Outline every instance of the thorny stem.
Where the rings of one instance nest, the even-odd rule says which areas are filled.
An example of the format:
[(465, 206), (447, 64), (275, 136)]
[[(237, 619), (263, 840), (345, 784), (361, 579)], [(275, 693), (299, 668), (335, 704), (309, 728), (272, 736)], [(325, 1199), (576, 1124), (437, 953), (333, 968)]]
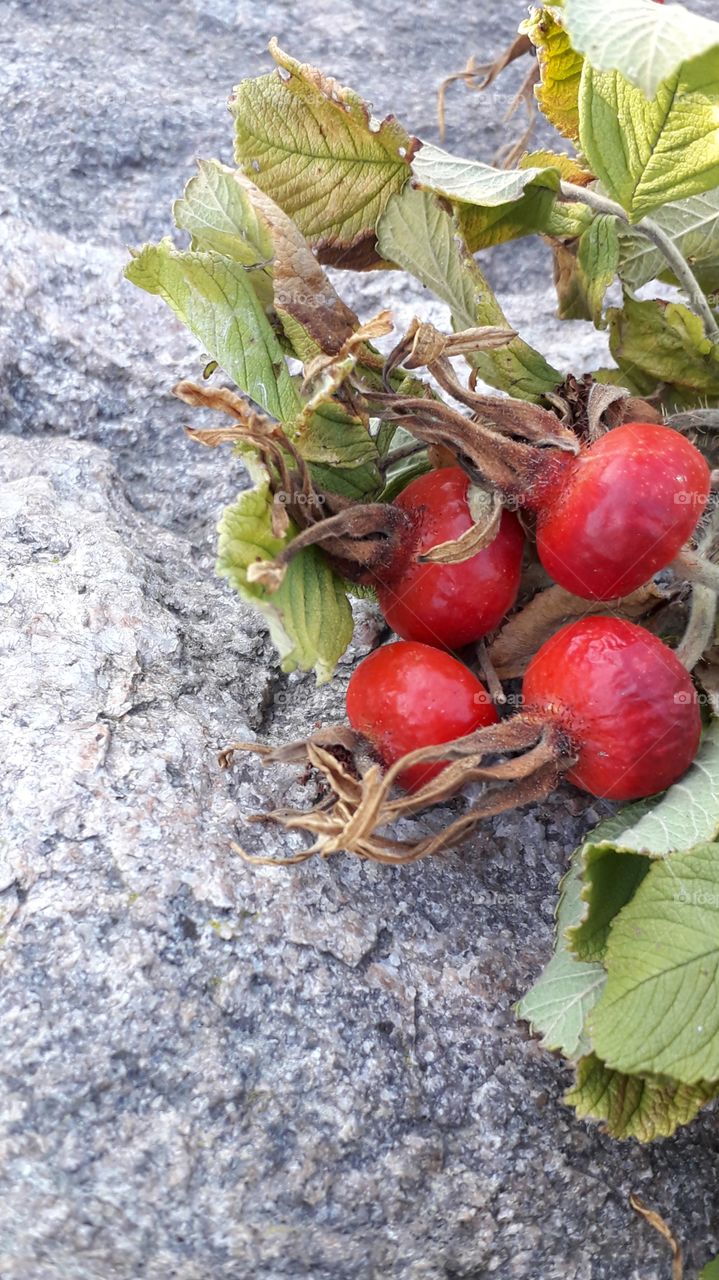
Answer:
[(671, 239), (656, 222), (646, 217), (636, 223), (631, 223), (625, 210), (617, 203), (594, 191), (563, 180), (560, 184), (561, 195), (583, 203), (596, 212), (611, 215), (627, 225), (654, 244), (666, 260), (688, 298), (695, 312), (703, 321), (707, 335), (719, 343), (719, 327), (705, 296), (694, 274), (683, 256)]

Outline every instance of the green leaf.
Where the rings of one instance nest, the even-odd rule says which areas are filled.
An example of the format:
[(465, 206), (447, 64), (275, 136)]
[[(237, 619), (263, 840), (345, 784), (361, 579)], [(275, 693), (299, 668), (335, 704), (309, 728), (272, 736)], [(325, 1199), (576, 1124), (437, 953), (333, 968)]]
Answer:
[[(408, 189), (392, 200), (378, 227), (378, 244), (382, 255), (412, 274), (450, 307), (454, 330), (461, 330), (480, 325), (504, 325), (507, 321), (487, 282), (474, 261), (458, 243), (456, 227), (451, 216), (431, 193)], [(505, 347), (491, 352), (473, 353), (470, 362), (484, 381), (519, 398), (536, 401), (562, 381), (562, 375), (548, 364), (541, 355), (517, 337)]]
[[(517, 1005), (514, 1012), (531, 1024), (535, 1033), (542, 1036), (541, 1045), (552, 1051), (560, 1050), (571, 1060), (590, 1052), (590, 1044), (584, 1029), (588, 1013), (599, 997), (605, 982), (605, 973), (601, 963), (583, 963), (573, 956), (567, 944), (567, 932), (583, 920), (587, 910), (581, 895), (585, 856), (588, 850), (603, 842), (610, 842), (625, 825), (623, 814), (615, 814), (602, 822), (573, 854), (568, 872), (562, 881), (556, 919), (556, 937), (555, 952), (535, 984)], [(634, 814), (640, 806), (633, 806), (623, 812)]]
[(381, 502), (392, 502), (405, 487), (413, 480), (421, 475), (425, 474), (432, 469), (427, 453), (423, 451), (412, 458), (406, 459), (391, 470), (387, 478), (387, 482), (380, 496)]
[(616, 816), (619, 826), (609, 839), (614, 847), (623, 851), (645, 853), (654, 858), (665, 857), (671, 853), (690, 849), (697, 845), (711, 842), (719, 837), (719, 720), (713, 719), (705, 731), (695, 760), (681, 781), (669, 788), (657, 802), (644, 802), (621, 811)]
[(553, 164), (510, 170), (497, 169), (475, 161), (459, 159), (425, 142), (413, 162), (413, 173), (421, 185), (453, 201), (460, 232), (470, 252), (543, 230), (546, 226), (554, 205), (560, 177), (558, 168)]
[(632, 395), (645, 396), (653, 392), (656, 388), (656, 381), (636, 370), (633, 377), (630, 377), (626, 369), (619, 369), (615, 367), (600, 367), (591, 371), (592, 378), (603, 385), (616, 386), (621, 386), (629, 390)]
[(135, 254), (124, 273), (131, 282), (164, 300), (240, 388), (270, 414), (284, 422), (292, 422), (300, 408), (299, 396), (285, 361), (281, 347), (250, 281), (250, 274), (243, 265), (213, 252), (178, 251), (168, 238), (155, 245), (148, 245)]
[(599, 70), (620, 72), (649, 98), (656, 94), (661, 82), (672, 76), (684, 62), (719, 46), (719, 24), (692, 12), (680, 4), (659, 5), (652, 0), (601, 0), (565, 0), (563, 20), (574, 48), (584, 54), (590, 63)]
[(631, 898), (649, 870), (651, 859), (646, 856), (618, 851), (612, 843), (591, 843), (584, 846), (582, 857), (582, 884), (580, 894), (583, 907), (580, 921), (566, 930), (567, 945), (576, 958), (585, 962), (603, 962), (612, 921)]
[(605, 979), (603, 964), (612, 921), (632, 898), (652, 865), (651, 860), (714, 838), (719, 832), (719, 721), (713, 721), (705, 734), (697, 758), (681, 782), (674, 785), (657, 801), (642, 801), (629, 805), (599, 824), (573, 854), (568, 873), (562, 883), (557, 916), (556, 952), (532, 989), (517, 1006), (518, 1015), (530, 1021), (546, 1047), (572, 1058), (589, 1053), (590, 1041), (585, 1026), (588, 1013), (601, 994)]
[(581, 908), (579, 894), (581, 881), (578, 863), (574, 862), (563, 880), (557, 914), (557, 939), (554, 953), (535, 983), (515, 1007), (516, 1015), (529, 1022), (535, 1034), (541, 1036), (541, 1045), (551, 1051), (560, 1051), (572, 1060), (590, 1051), (590, 1044), (584, 1029), (588, 1013), (601, 994), (606, 978), (601, 964), (585, 964), (575, 958), (566, 946), (565, 929), (577, 918)]
[(663, 383), (670, 389), (665, 395), (668, 402), (682, 404), (685, 400), (694, 406), (700, 396), (711, 403), (719, 396), (719, 348), (706, 337), (702, 320), (681, 304), (654, 300), (638, 301), (625, 293), (623, 309), (609, 309), (610, 350), (621, 370), (647, 394)]
[(321, 488), (359, 500), (366, 500), (377, 495), (382, 487), (382, 477), (378, 468), (379, 454), (375, 443), (370, 436), (367, 427), (360, 419), (351, 417), (339, 404), (329, 403), (324, 405), (314, 414), (310, 423), (299, 435), (298, 444), (303, 457), (310, 465), (313, 477)]
[[(676, 245), (690, 265), (700, 285), (706, 293), (719, 289), (719, 188), (665, 205), (654, 213), (654, 220)], [(664, 257), (647, 238), (630, 227), (617, 223), (621, 253), (618, 273), (630, 288), (637, 289), (649, 281), (660, 278), (675, 282)]]
[(271, 498), (267, 481), (240, 494), (236, 502), (225, 510), (220, 521), (217, 570), (239, 593), (266, 617), (272, 640), (279, 653), (284, 671), (315, 669), (319, 683), (329, 680), (337, 662), (351, 640), (353, 627), (351, 610), (342, 584), (317, 548), (305, 548), (290, 562), (284, 580), (276, 592), (270, 594), (261, 585), (247, 581), (247, 568), (257, 560), (273, 559), (295, 532), (291, 529), (285, 539), (274, 537), (271, 527)]
[(536, 48), (541, 79), (540, 84), (535, 87), (535, 95), (540, 109), (553, 126), (563, 135), (575, 141), (579, 138), (579, 122), (578, 99), (583, 62), (582, 56), (574, 48), (555, 10), (545, 7), (534, 11), (528, 19), (521, 25), (520, 30), (526, 33)]
[(698, 1280), (719, 1280), (719, 1257), (716, 1258), (707, 1263), (699, 1275)]
[(705, 1083), (690, 1085), (654, 1076), (631, 1076), (609, 1069), (593, 1053), (578, 1062), (575, 1086), (565, 1096), (565, 1102), (575, 1108), (578, 1118), (590, 1118), (604, 1122), (608, 1132), (617, 1139), (632, 1138), (644, 1143), (671, 1136), (679, 1126), (690, 1123), (704, 1105), (716, 1095), (717, 1086)]
[(601, 327), (604, 296), (617, 274), (619, 258), (619, 241), (617, 231), (617, 221), (613, 216), (601, 215), (594, 219), (580, 237), (577, 262), (579, 274), (587, 301), (590, 316), (597, 327)]
[(634, 896), (613, 922), (605, 957), (608, 984), (590, 1016), (589, 1025), (594, 1052), (610, 1067), (629, 1074), (661, 1074), (689, 1084), (719, 1080), (719, 844), (708, 844), (655, 861)]
[(648, 871), (652, 860), (714, 840), (719, 834), (719, 721), (713, 720), (707, 730), (696, 758), (686, 775), (657, 801), (642, 801), (622, 809), (613, 818), (610, 825), (604, 824), (591, 834), (579, 852), (581, 911), (566, 931), (567, 946), (578, 960), (603, 963), (612, 920), (632, 897)]
[(597, 71), (585, 62), (580, 89), (580, 142), (589, 164), (609, 195), (620, 203), (634, 222), (665, 204), (719, 186), (719, 59), (711, 53), (684, 65), (659, 85), (656, 96), (649, 100), (616, 71)]
[(560, 177), (558, 170), (552, 166), (516, 169), (498, 169), (480, 162), (458, 158), (431, 144), (424, 143), (412, 162), (412, 172), (421, 185), (452, 200), (489, 207), (496, 207), (522, 198), (528, 185), (535, 182), (554, 191), (558, 189)]
[(377, 123), (360, 97), (310, 66), (303, 65), (282, 52), (273, 39), (268, 47), (280, 70), (254, 80), (243, 81), (235, 90), (229, 104), (235, 119), (235, 156), (244, 173), (291, 216), (324, 263), (357, 268), (378, 264), (375, 243), (375, 227), (391, 196), (402, 189), (410, 176), (409, 162), (414, 142), (392, 116)]
[(555, 284), (559, 302), (559, 316), (564, 319), (591, 319), (597, 328), (604, 327), (603, 314), (603, 302), (607, 290), (617, 274), (619, 255), (619, 244), (616, 219), (608, 215), (600, 215), (593, 218), (582, 228), (578, 240), (567, 243), (559, 242), (553, 244)]
[[(238, 182), (234, 171), (216, 161), (199, 160), (198, 165), (199, 172), (187, 183), (183, 196), (173, 204), (173, 215), (177, 227), (190, 232), (193, 249), (212, 251), (248, 266), (271, 261), (273, 254), (272, 239), (249, 194)], [(271, 271), (266, 269), (258, 275), (271, 278)]]

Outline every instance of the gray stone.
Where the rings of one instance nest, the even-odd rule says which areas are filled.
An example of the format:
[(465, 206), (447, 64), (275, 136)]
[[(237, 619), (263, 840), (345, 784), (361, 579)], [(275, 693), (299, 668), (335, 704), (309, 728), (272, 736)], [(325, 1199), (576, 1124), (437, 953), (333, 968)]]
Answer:
[[(690, 1128), (649, 1150), (613, 1142), (562, 1107), (566, 1070), (541, 1051), (510, 1011), (549, 955), (556, 886), (572, 847), (600, 814), (567, 788), (543, 808), (498, 818), (461, 849), (419, 866), (388, 871), (344, 857), (287, 870), (249, 868), (231, 851), (234, 838), (256, 849), (291, 852), (297, 840), (242, 823), (240, 816), (279, 802), (312, 802), (312, 784), (249, 759), (222, 774), (215, 753), (235, 737), (286, 739), (342, 716), (343, 691), (353, 663), (381, 634), (372, 607), (359, 605), (357, 637), (332, 686), (281, 675), (261, 624), (212, 574), (214, 528), (220, 507), (246, 482), (237, 462), (193, 445), (180, 430), (190, 413), (168, 394), (178, 377), (198, 375), (203, 355), (159, 303), (121, 282), (125, 246), (166, 232), (170, 206), (202, 154), (230, 159), (230, 128), (223, 101), (234, 82), (267, 66), (262, 50), (273, 31), (290, 51), (327, 68), (425, 136), (435, 137), (433, 89), (472, 52), (498, 51), (522, 10), (496, 5), (481, 34), (476, 5), (348, 3), (97, 2), (1, 4), (2, 276), (0, 280), (0, 460), (3, 830), (0, 846), (0, 1195), (0, 1275), (5, 1280), (471, 1280), (494, 1276), (549, 1280), (663, 1280), (668, 1251), (626, 1205), (633, 1189), (672, 1220), (696, 1264), (717, 1248), (715, 1116), (707, 1112)], [(567, 370), (603, 360), (605, 347), (589, 327), (555, 322), (542, 250), (520, 243), (489, 255), (487, 268), (513, 322)], [(452, 90), (448, 147), (485, 158), (504, 140), (500, 101), (517, 85), (511, 77), (489, 100)], [(443, 318), (404, 278), (384, 275), (336, 279), (364, 317), (391, 301), (402, 324), (416, 312)], [(415, 827), (437, 826), (445, 815), (436, 812)]]

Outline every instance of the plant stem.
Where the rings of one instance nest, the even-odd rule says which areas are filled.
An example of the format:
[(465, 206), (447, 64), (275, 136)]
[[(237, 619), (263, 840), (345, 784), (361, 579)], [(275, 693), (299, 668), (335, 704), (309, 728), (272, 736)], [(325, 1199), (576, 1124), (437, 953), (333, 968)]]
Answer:
[(493, 702), (500, 705), (506, 703), (507, 699), (496, 671), (489, 655), (487, 647), (483, 640), (477, 643), (477, 656), (480, 669)]
[(611, 215), (648, 239), (662, 254), (689, 300), (694, 311), (703, 321), (707, 335), (715, 342), (719, 342), (719, 326), (693, 272), (680, 251), (671, 239), (656, 222), (646, 217), (637, 223), (631, 224), (625, 210), (617, 203), (592, 190), (563, 180), (560, 184), (561, 194), (586, 205), (598, 213)]
[(684, 634), (675, 652), (678, 659), (690, 672), (700, 660), (704, 652), (712, 644), (716, 624), (717, 606), (717, 594), (708, 587), (695, 582), (692, 591), (690, 614)]
[(693, 584), (699, 584), (719, 594), (719, 566), (706, 559), (695, 551), (685, 549), (673, 560), (670, 567), (679, 577)]
[(714, 503), (710, 517), (699, 538), (696, 552), (685, 549), (673, 563), (673, 567), (677, 568), (677, 561), (688, 562), (689, 571), (685, 575), (692, 583), (692, 594), (689, 618), (684, 635), (676, 651), (677, 657), (690, 672), (714, 640), (717, 618), (719, 582), (713, 585), (706, 576), (718, 570), (711, 560), (719, 530), (719, 504), (714, 493)]
[(654, 244), (663, 255), (689, 300), (693, 308), (703, 321), (707, 335), (714, 341), (719, 341), (719, 327), (695, 276), (681, 252), (670, 238), (656, 222), (649, 218), (645, 218), (635, 225), (636, 229)]

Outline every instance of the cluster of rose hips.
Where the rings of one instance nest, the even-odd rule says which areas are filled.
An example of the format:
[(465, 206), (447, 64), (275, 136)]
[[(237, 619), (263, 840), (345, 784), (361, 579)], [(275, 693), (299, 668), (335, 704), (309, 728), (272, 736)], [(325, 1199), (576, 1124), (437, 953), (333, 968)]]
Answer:
[[(346, 694), (350, 725), (368, 740), (386, 767), (419, 748), (460, 740), (498, 722), (498, 713), (482, 683), (453, 653), (493, 632), (517, 600), (526, 538), (518, 516), (505, 508), (492, 542), (460, 563), (438, 563), (422, 558), (438, 544), (455, 542), (472, 527), (468, 476), (459, 466), (448, 466), (415, 478), (395, 500), (395, 506), (411, 517), (412, 538), (394, 562), (375, 575), (374, 583), (386, 622), (402, 640), (378, 649), (363, 660), (353, 674)], [(587, 601), (611, 601), (635, 591), (673, 561), (697, 527), (710, 495), (709, 465), (693, 444), (670, 426), (626, 422), (573, 454), (554, 449), (538, 451), (535, 473), (515, 497), (516, 508), (531, 515), (539, 560), (555, 583)], [(534, 654), (524, 675), (521, 712), (510, 719), (558, 728), (573, 762), (565, 776), (591, 794), (624, 802), (659, 792), (681, 777), (695, 756), (700, 736), (700, 710), (691, 677), (672, 650), (646, 629), (617, 617), (592, 615), (562, 627)], [(418, 762), (400, 772), (398, 783), (410, 792), (420, 790), (447, 766), (441, 761)]]

